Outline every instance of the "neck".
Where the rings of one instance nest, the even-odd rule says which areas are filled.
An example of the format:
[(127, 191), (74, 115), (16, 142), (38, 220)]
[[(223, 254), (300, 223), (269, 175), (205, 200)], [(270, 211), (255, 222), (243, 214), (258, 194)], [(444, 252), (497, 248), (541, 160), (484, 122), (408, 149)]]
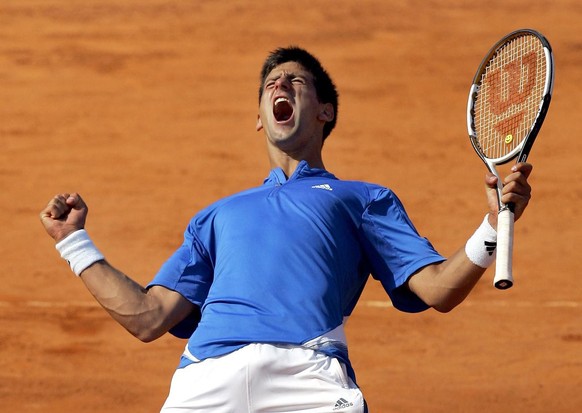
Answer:
[(271, 169), (277, 168), (277, 167), (281, 168), (288, 177), (292, 175), (300, 161), (305, 160), (311, 168), (316, 168), (325, 169), (322, 157), (321, 152), (303, 153), (292, 154), (281, 151), (270, 146), (268, 152)]

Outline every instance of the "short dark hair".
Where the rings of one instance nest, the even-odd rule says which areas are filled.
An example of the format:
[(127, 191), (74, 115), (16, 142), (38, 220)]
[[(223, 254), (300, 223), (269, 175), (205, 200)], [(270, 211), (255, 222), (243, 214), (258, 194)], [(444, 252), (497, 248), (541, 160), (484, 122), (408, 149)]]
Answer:
[(332, 104), (334, 111), (334, 118), (324, 125), (323, 134), (323, 141), (327, 138), (335, 126), (337, 121), (338, 107), (338, 94), (336, 87), (327, 71), (323, 67), (318, 59), (305, 50), (296, 46), (291, 46), (283, 48), (279, 48), (271, 52), (266, 59), (262, 67), (260, 76), (259, 97), (259, 104), (262, 97), (264, 82), (269, 73), (276, 67), (287, 62), (295, 62), (299, 64), (312, 74), (318, 99), (322, 103), (328, 103)]

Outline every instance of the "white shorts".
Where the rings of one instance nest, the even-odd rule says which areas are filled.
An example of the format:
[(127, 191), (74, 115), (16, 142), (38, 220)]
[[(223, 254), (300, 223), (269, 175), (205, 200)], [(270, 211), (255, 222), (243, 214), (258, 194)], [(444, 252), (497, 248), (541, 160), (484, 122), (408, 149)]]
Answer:
[(363, 395), (360, 390), (347, 375), (345, 367), (336, 359), (316, 351), (296, 346), (261, 344), (250, 344), (234, 352), (220, 357), (207, 359), (177, 370), (173, 376), (169, 395), (160, 413), (210, 412), (215, 413), (267, 413), (290, 412), (337, 413), (361, 413), (365, 411)]

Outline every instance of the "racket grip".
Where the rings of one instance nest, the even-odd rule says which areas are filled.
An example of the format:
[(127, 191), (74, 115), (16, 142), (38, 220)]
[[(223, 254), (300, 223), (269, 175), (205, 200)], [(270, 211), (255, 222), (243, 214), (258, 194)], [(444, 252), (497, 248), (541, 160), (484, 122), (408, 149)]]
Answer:
[(513, 239), (514, 229), (514, 213), (507, 207), (500, 211), (498, 215), (497, 234), (497, 246), (496, 269), (494, 279), (494, 286), (499, 289), (503, 290), (512, 287), (513, 283), (512, 268)]

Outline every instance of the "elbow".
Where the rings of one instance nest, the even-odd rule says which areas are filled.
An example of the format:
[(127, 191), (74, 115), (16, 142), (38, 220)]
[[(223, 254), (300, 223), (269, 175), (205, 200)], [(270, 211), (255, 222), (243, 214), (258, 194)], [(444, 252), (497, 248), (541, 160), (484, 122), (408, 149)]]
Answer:
[(457, 297), (452, 297), (454, 298), (448, 297), (450, 298), (438, 300), (430, 305), (432, 308), (441, 313), (449, 313), (459, 305), (463, 300)]
[(152, 342), (161, 336), (162, 334), (156, 333), (158, 332), (148, 331), (132, 332), (130, 331), (131, 334), (142, 342), (144, 343), (148, 343)]
[(448, 313), (455, 309), (459, 305), (463, 302), (466, 297), (466, 294), (460, 293), (453, 289), (447, 289), (444, 291), (440, 290), (435, 293), (431, 294), (424, 298), (425, 303), (432, 308), (437, 311), (441, 313)]
[(130, 334), (131, 334), (139, 340), (144, 343), (149, 343), (157, 339), (163, 335), (165, 331), (147, 326), (130, 326), (126, 328)]
[(437, 304), (439, 305), (434, 305), (431, 307), (440, 313), (448, 313), (452, 311), (458, 305), (442, 304)]
[(132, 333), (132, 335), (142, 342), (145, 343), (149, 343), (155, 340), (158, 337), (154, 337), (154, 335), (145, 333)]

